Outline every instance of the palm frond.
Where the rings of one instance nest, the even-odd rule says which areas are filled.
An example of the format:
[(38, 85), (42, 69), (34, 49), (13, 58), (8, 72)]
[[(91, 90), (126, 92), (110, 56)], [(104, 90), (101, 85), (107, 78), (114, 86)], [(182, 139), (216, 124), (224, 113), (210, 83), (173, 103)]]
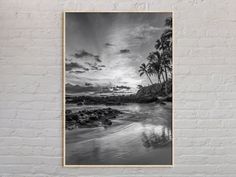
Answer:
[(141, 76), (145, 73), (143, 72), (141, 72), (140, 75)]

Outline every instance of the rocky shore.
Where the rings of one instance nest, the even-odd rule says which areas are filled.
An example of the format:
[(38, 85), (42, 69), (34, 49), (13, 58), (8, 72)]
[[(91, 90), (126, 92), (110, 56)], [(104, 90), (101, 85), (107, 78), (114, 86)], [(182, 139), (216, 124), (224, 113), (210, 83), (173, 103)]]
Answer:
[(110, 108), (103, 108), (105, 109), (88, 110), (84, 110), (72, 113), (72, 111), (68, 110), (66, 112), (66, 128), (67, 130), (71, 130), (77, 127), (84, 127), (89, 128), (87, 127), (92, 127), (105, 126), (103, 127), (111, 126), (112, 124), (112, 119), (114, 119), (118, 116), (116, 115), (122, 114), (122, 112), (118, 110)]
[(153, 84), (148, 86), (142, 87), (138, 90), (136, 94), (125, 95), (107, 96), (73, 96), (67, 95), (66, 98), (66, 103), (69, 104), (74, 103), (72, 104), (83, 105), (108, 105), (106, 106), (115, 105), (124, 105), (128, 103), (150, 103), (157, 102), (155, 103), (165, 104), (162, 102), (171, 102), (172, 100), (172, 80), (169, 80), (165, 86), (165, 83), (159, 84)]

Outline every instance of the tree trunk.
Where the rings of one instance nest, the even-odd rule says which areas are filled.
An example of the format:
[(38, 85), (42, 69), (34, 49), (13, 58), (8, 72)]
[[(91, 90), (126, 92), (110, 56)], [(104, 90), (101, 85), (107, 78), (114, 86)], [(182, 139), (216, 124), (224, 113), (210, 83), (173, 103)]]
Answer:
[(163, 80), (163, 84), (165, 81), (165, 79), (163, 73), (161, 73), (162, 78)]
[(159, 84), (161, 84), (161, 80), (160, 76), (161, 74), (157, 72), (159, 71), (156, 71), (157, 76)]
[(167, 72), (166, 67), (164, 67), (165, 73), (166, 81), (168, 81), (168, 76)]
[(160, 73), (162, 77), (163, 82), (161, 84), (161, 91), (164, 85), (165, 81), (163, 73)]
[(167, 84), (168, 79), (166, 67), (164, 67), (166, 80), (165, 85), (165, 94), (168, 95)]
[(147, 75), (147, 76), (151, 84), (153, 85), (153, 83), (150, 78), (147, 72), (144, 73)]
[(158, 75), (158, 82), (161, 83), (160, 75)]

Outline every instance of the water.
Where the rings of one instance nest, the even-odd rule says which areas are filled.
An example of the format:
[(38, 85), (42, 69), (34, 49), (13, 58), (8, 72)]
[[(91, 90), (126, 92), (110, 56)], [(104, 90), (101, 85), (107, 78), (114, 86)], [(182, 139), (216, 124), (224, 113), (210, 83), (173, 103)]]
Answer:
[[(112, 106), (96, 105), (90, 106), (86, 105), (82, 106), (72, 105), (67, 105), (67, 109), (74, 111), (86, 109), (98, 109), (106, 107), (111, 107), (111, 108), (120, 110), (125, 113), (120, 115), (113, 121), (113, 125), (107, 128), (102, 127), (90, 128), (80, 128), (66, 131), (66, 164), (69, 165), (172, 165), (172, 135), (171, 127), (172, 125), (172, 104), (168, 103), (165, 105), (161, 105), (152, 103), (150, 104), (132, 104), (117, 106)], [(160, 142), (159, 137), (166, 136), (165, 140), (170, 140), (166, 143), (161, 145), (157, 142)]]

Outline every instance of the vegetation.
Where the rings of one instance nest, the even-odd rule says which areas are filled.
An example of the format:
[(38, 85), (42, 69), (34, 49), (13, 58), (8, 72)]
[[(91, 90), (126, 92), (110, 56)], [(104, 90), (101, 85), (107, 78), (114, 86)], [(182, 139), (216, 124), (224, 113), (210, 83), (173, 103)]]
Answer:
[[(142, 135), (142, 140), (144, 147), (149, 148), (158, 148), (163, 147), (168, 145), (172, 142), (171, 137), (171, 129), (169, 132), (168, 128), (163, 127), (161, 133), (157, 133), (154, 128), (148, 133), (147, 132), (143, 132)], [(167, 129), (167, 134), (166, 132)]]
[(149, 80), (152, 85), (153, 83), (149, 75), (148, 68), (148, 66), (144, 63), (140, 66), (139, 73), (140, 71), (140, 76), (141, 76), (145, 73)]
[(156, 76), (158, 80), (158, 82), (164, 86), (165, 88), (165, 93), (167, 96), (168, 92), (167, 88), (168, 86), (168, 81), (172, 79), (172, 19), (171, 17), (166, 19), (165, 23), (166, 29), (161, 36), (156, 42), (155, 47), (155, 51), (152, 52), (148, 55), (147, 60), (147, 64), (143, 63), (141, 64), (139, 72), (140, 72), (140, 76), (141, 76), (145, 73), (152, 85), (153, 83), (150, 77), (151, 76)]

